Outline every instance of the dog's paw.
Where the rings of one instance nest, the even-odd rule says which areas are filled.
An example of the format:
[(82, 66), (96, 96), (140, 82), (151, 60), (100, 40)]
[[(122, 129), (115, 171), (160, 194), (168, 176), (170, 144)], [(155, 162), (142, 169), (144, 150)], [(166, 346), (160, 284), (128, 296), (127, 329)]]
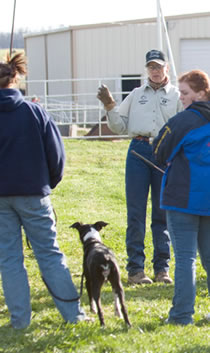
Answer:
[(97, 310), (95, 309), (91, 309), (91, 311), (93, 314), (97, 314)]
[(91, 307), (90, 311), (94, 314), (97, 314), (97, 308), (95, 307)]
[(96, 304), (94, 300), (92, 300), (91, 303), (90, 307), (90, 311), (95, 314), (97, 314), (97, 309)]

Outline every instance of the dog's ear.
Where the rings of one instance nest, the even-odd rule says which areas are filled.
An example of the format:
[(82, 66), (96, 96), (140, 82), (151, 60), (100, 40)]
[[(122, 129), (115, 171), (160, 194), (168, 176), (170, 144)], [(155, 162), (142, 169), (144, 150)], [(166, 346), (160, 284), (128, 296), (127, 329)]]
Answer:
[(104, 227), (108, 225), (108, 223), (101, 221), (99, 221), (94, 224), (93, 225), (94, 228), (98, 231), (99, 231)]
[(74, 228), (78, 230), (79, 231), (82, 225), (82, 223), (78, 222), (77, 222), (73, 224), (68, 228)]

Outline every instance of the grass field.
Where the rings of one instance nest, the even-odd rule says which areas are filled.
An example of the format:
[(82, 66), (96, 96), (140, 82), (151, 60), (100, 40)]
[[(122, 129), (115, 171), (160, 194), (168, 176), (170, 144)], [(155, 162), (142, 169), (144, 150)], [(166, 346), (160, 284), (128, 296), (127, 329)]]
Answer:
[[(210, 310), (210, 305), (206, 283), (206, 275), (198, 258), (197, 267), (197, 294), (194, 319), (195, 323), (186, 327), (166, 325), (164, 323), (171, 305), (173, 293), (173, 285), (167, 285), (155, 283), (149, 286), (127, 286), (125, 237), (126, 221), (126, 214), (124, 184), (124, 173), (126, 153), (129, 141), (106, 142), (102, 141), (65, 140), (66, 156), (67, 156), (64, 179), (52, 193), (52, 201), (58, 217), (58, 239), (61, 249), (65, 252), (74, 282), (79, 290), (83, 254), (77, 231), (69, 228), (72, 223), (76, 221), (88, 222), (92, 223), (101, 220), (108, 222), (108, 226), (101, 231), (101, 235), (105, 244), (114, 250), (120, 266), (122, 280), (125, 291), (126, 303), (132, 325), (132, 329), (127, 329), (123, 320), (114, 317), (113, 305), (111, 288), (108, 284), (104, 286), (102, 294), (102, 306), (104, 311), (106, 327), (102, 329), (96, 316), (94, 323), (81, 323), (77, 325), (65, 324), (55, 307), (40, 277), (39, 270), (32, 252), (25, 245), (25, 264), (28, 271), (31, 290), (32, 314), (32, 323), (26, 330), (16, 331), (9, 327), (9, 315), (4, 300), (2, 289), (0, 289), (0, 352), (9, 353), (36, 353), (40, 352), (55, 353), (71, 352), (76, 353), (173, 353), (210, 353), (210, 322), (205, 321), (205, 316)], [(153, 250), (150, 226), (150, 201), (148, 207), (146, 238), (146, 273), (153, 278), (151, 259)], [(81, 299), (82, 305), (89, 316), (94, 317), (90, 312), (85, 288)], [(174, 261), (172, 252), (170, 275), (173, 279)]]

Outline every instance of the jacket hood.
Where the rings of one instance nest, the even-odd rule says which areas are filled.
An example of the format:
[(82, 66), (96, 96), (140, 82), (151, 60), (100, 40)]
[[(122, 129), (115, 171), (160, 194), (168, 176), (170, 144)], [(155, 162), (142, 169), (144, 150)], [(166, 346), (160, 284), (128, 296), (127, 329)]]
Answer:
[(209, 121), (210, 121), (210, 101), (206, 102), (196, 102), (190, 105), (186, 110), (190, 109), (194, 109), (198, 111)]
[(16, 89), (12, 89), (8, 88), (9, 89), (0, 89), (0, 112), (5, 112), (12, 111), (19, 107), (22, 103), (24, 100), (22, 95), (20, 91)]

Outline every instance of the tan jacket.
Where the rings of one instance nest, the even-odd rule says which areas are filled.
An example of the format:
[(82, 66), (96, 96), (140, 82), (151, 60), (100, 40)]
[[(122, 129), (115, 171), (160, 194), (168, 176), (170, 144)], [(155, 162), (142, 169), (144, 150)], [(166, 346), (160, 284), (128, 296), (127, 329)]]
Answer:
[(178, 112), (182, 111), (183, 107), (181, 102), (179, 99), (179, 93), (178, 88), (174, 86), (169, 82), (166, 86), (155, 91), (147, 83), (140, 87), (133, 90), (118, 107), (116, 106), (107, 113), (108, 123), (109, 128), (115, 133), (123, 135), (127, 134), (132, 138), (139, 135), (151, 137), (156, 137), (159, 131), (168, 120)]

